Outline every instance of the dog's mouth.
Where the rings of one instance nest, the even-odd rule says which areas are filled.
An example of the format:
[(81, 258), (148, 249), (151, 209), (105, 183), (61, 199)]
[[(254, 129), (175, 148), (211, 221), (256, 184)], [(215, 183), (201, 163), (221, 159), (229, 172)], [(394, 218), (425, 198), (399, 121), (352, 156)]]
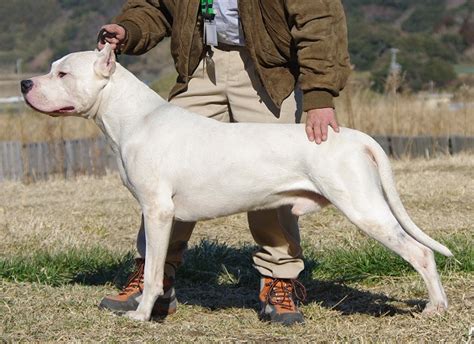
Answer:
[(60, 113), (67, 113), (72, 112), (76, 109), (75, 108), (74, 106), (66, 106), (68, 107), (64, 107), (56, 111), (53, 112)]
[(26, 97), (24, 97), (25, 101), (27, 104), (29, 106), (34, 110), (42, 113), (50, 115), (67, 113), (71, 113), (75, 111), (75, 107), (73, 106), (69, 106), (63, 107), (59, 109), (51, 111), (48, 111), (42, 110), (36, 107), (30, 103)]

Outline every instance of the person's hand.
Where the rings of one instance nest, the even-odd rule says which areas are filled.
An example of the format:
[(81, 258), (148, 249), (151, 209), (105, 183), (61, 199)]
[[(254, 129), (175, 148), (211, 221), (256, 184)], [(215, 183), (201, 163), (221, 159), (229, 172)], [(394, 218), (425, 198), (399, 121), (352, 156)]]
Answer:
[(328, 132), (328, 126), (331, 126), (335, 132), (339, 132), (339, 127), (335, 115), (335, 110), (332, 108), (323, 108), (319, 109), (315, 109), (309, 110), (307, 114), (306, 125), (305, 129), (309, 140), (314, 141), (318, 144), (322, 142), (327, 140)]
[[(108, 24), (101, 27), (101, 31), (103, 28), (108, 34), (104, 36), (105, 42), (109, 43), (114, 51), (125, 41), (126, 35), (126, 30), (122, 26), (115, 24)], [(100, 38), (97, 46), (98, 50), (102, 50), (105, 45)]]

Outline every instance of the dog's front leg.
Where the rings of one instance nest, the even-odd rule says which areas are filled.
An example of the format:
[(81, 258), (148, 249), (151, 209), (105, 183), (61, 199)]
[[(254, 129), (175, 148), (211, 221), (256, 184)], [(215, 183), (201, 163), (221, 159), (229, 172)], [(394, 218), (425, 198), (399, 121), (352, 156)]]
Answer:
[(162, 197), (158, 200), (142, 204), (142, 208), (144, 219), (146, 242), (144, 281), (144, 287), (142, 299), (136, 311), (127, 312), (127, 316), (133, 319), (142, 321), (146, 321), (150, 319), (152, 310), (156, 300), (161, 295), (163, 295), (163, 282), (165, 261), (171, 233), (174, 214), (174, 206), (170, 195), (167, 197)]

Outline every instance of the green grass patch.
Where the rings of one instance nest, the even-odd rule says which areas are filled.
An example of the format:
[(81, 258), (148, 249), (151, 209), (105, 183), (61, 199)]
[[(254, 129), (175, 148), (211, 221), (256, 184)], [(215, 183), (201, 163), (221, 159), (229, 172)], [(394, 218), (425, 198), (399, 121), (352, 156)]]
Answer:
[(53, 253), (45, 251), (39, 251), (24, 257), (18, 256), (0, 259), (0, 278), (22, 282), (36, 282), (56, 286), (72, 283), (80, 283), (85, 284), (98, 285), (110, 282), (118, 284), (123, 283), (122, 276), (129, 272), (133, 258), (130, 253), (111, 252), (105, 249), (98, 247), (93, 248), (75, 248), (63, 252)]
[[(363, 244), (352, 249), (344, 248), (338, 248), (326, 250), (322, 253), (308, 250), (306, 255), (309, 262), (317, 262), (311, 273), (311, 277), (318, 279), (346, 280), (355, 280), (376, 279), (389, 276), (395, 277), (413, 273), (416, 271), (399, 256), (395, 254), (374, 240), (371, 239)], [(448, 258), (435, 252), (435, 258), (437, 266), (439, 272), (444, 274), (454, 272), (472, 273), (474, 270), (474, 252), (472, 240), (468, 240), (467, 236), (461, 235), (437, 240), (450, 248), (454, 255), (454, 258)]]
[[(111, 252), (99, 247), (85, 249), (77, 248), (57, 253), (39, 251), (27, 256), (6, 257), (0, 258), (0, 278), (22, 282), (36, 282), (56, 286), (65, 284), (76, 283), (95, 285), (109, 283), (122, 284), (133, 267), (133, 253)], [(336, 248), (323, 251), (316, 251), (311, 247), (304, 247), (306, 268), (301, 277), (304, 282), (313, 279), (326, 279), (342, 281), (359, 280), (372, 280), (390, 276), (399, 276), (415, 273), (412, 267), (399, 257), (372, 240), (368, 240), (351, 248)], [(222, 243), (205, 240), (186, 251), (186, 262), (178, 271), (178, 281), (184, 285), (200, 283), (214, 285), (239, 286), (254, 286), (257, 276), (252, 266), (251, 253), (256, 250), (256, 246), (246, 245), (239, 247), (233, 247)], [(439, 272), (447, 274), (452, 272), (472, 273), (474, 269), (474, 249), (470, 238), (459, 235), (439, 240), (452, 250), (455, 256), (453, 259), (436, 254), (436, 260)]]

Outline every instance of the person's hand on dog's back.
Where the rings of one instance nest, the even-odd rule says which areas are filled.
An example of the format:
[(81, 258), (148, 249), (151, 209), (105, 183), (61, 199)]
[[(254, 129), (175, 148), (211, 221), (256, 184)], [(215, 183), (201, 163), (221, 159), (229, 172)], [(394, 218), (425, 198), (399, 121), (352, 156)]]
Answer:
[(104, 49), (105, 43), (109, 43), (115, 52), (119, 46), (125, 41), (126, 35), (126, 30), (122, 26), (115, 24), (108, 24), (101, 27), (101, 31), (104, 30), (109, 34), (103, 36), (103, 39), (98, 39), (97, 48), (100, 50)]
[(306, 124), (306, 128), (305, 126), (307, 136), (310, 141), (315, 142), (319, 144), (327, 140), (328, 135), (328, 131), (329, 125), (337, 134), (339, 131), (339, 127), (336, 119), (335, 110), (332, 108), (322, 108), (320, 109), (313, 109), (308, 111), (307, 115)]

